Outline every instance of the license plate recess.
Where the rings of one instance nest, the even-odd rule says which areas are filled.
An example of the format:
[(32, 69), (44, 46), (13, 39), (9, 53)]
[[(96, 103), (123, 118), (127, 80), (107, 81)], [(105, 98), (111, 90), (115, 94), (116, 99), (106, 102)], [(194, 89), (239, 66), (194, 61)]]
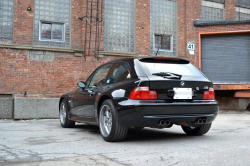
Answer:
[(192, 88), (173, 88), (174, 92), (174, 99), (192, 99)]

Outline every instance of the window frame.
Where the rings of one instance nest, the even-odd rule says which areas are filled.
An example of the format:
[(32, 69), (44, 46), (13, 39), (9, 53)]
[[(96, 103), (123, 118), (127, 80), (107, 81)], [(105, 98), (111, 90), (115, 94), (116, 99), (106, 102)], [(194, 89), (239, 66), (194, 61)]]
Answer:
[[(169, 36), (170, 38), (170, 50), (165, 49), (161, 49), (160, 47), (159, 51), (169, 52), (173, 52), (173, 35), (169, 34), (164, 34), (154, 33), (153, 40), (153, 47), (154, 45), (153, 50), (156, 51), (159, 49), (155, 47), (155, 42), (156, 38), (154, 37), (159, 36)], [(162, 44), (161, 42), (161, 46), (162, 48)]]
[[(44, 21), (40, 20), (39, 25), (39, 41), (46, 41), (61, 42), (65, 42), (65, 23), (60, 22)], [(53, 24), (62, 25), (62, 40), (58, 39), (53, 39)], [(51, 24), (51, 39), (42, 38), (42, 24)]]

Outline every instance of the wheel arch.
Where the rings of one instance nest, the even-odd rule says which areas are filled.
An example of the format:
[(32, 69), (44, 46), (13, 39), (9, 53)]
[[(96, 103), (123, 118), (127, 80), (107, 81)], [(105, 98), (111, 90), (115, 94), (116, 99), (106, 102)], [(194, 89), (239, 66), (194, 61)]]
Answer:
[(60, 107), (62, 100), (66, 99), (64, 98), (66, 97), (61, 97), (59, 101), (59, 110), (60, 112)]
[(100, 109), (102, 104), (105, 100), (111, 99), (112, 101), (112, 98), (108, 95), (103, 95), (99, 100), (97, 106), (97, 117), (99, 118)]

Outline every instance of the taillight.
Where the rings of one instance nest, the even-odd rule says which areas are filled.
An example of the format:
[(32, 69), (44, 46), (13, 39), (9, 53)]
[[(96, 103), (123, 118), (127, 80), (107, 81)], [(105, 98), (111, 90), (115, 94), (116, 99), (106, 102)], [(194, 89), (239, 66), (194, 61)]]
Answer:
[(133, 89), (129, 96), (129, 99), (140, 100), (157, 100), (157, 92), (155, 91), (150, 90), (149, 87), (145, 86), (141, 86), (143, 87), (137, 87)]
[(204, 91), (203, 98), (203, 100), (211, 100), (215, 99), (215, 95), (214, 90), (211, 86), (208, 91)]

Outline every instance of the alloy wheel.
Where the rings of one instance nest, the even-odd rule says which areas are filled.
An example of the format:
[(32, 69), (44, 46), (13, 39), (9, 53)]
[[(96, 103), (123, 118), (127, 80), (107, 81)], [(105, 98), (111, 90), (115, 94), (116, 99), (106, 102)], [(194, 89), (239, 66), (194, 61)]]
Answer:
[(111, 111), (108, 105), (103, 105), (100, 112), (100, 128), (103, 136), (107, 137), (107, 135), (108, 137), (110, 133), (112, 128), (112, 116)]
[(60, 120), (61, 124), (65, 124), (66, 116), (66, 109), (64, 101), (61, 105), (60, 110)]

